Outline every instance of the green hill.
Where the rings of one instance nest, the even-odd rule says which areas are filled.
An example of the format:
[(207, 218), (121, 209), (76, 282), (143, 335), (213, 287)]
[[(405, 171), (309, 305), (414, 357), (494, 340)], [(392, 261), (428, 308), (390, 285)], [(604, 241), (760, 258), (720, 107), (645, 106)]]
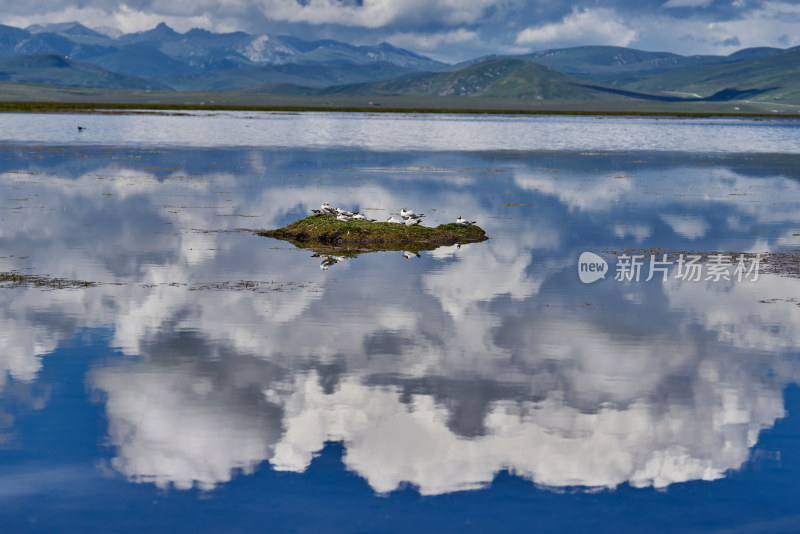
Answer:
[[(582, 79), (613, 85), (630, 85), (654, 75), (666, 72), (676, 68), (698, 65), (711, 65), (732, 63), (784, 53), (784, 49), (764, 47), (744, 49), (727, 56), (705, 55), (683, 56), (666, 52), (652, 52), (629, 48), (613, 46), (580, 46), (560, 49), (548, 49), (514, 57), (539, 63)], [(469, 61), (448, 70), (452, 71), (490, 59), (501, 59), (498, 55)]]
[(319, 88), (335, 85), (386, 79), (408, 74), (412, 70), (386, 62), (365, 64), (345, 64), (336, 66), (320, 64), (301, 64), (293, 63), (280, 65), (249, 66), (232, 69), (224, 69), (187, 74), (171, 74), (155, 78), (160, 82), (179, 91), (237, 91), (265, 85), (288, 84), (310, 88)]
[(677, 62), (683, 60), (682, 56), (675, 54), (663, 52), (651, 52), (628, 48), (612, 46), (581, 46), (569, 48), (544, 50), (536, 52), (520, 57), (524, 59), (537, 62), (546, 65), (563, 72), (587, 79), (598, 81), (604, 81), (617, 78), (623, 75), (643, 71), (648, 71), (673, 68)]
[(4, 81), (23, 82), (72, 87), (107, 89), (164, 90), (169, 88), (163, 85), (153, 81), (108, 71), (94, 65), (73, 61), (57, 54), (49, 53), (0, 58), (0, 80)]
[(334, 87), (324, 90), (323, 94), (395, 95), (436, 96), (469, 96), (493, 98), (548, 100), (603, 100), (621, 97), (587, 87), (583, 81), (540, 64), (515, 58), (498, 59), (490, 60), (463, 68), (454, 72), (405, 77), (387, 81)]
[(800, 103), (800, 50), (794, 49), (779, 54), (754, 58), (726, 64), (682, 67), (629, 84), (624, 87), (635, 90), (683, 93), (711, 100), (728, 100), (735, 99), (754, 100), (763, 102), (776, 101), (796, 104)]

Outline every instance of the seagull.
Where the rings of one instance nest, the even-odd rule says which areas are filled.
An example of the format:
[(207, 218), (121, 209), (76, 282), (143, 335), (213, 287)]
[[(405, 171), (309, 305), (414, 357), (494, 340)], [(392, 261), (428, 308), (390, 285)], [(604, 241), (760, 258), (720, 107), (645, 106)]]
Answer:
[(335, 210), (338, 215), (343, 215), (349, 217), (353, 216), (355, 214), (354, 213), (337, 207)]
[(392, 216), (386, 221), (389, 223), (399, 224), (403, 224), (405, 222), (401, 219), (399, 219), (393, 216)]
[(338, 260), (332, 257), (325, 257), (322, 262), (320, 266), (321, 270), (326, 271), (332, 266), (339, 262), (338, 261)]
[(404, 218), (411, 218), (416, 219), (420, 218), (425, 214), (418, 214), (411, 210), (407, 210), (406, 208), (403, 208), (400, 213), (400, 215)]
[(459, 216), (456, 221), (456, 223), (461, 224), (466, 224), (471, 225), (476, 223), (476, 221), (469, 221), (465, 219), (463, 219), (459, 214)]
[(406, 218), (404, 222), (406, 226), (411, 226), (420, 225), (422, 221), (418, 218)]
[(325, 213), (331, 214), (335, 214), (337, 213), (336, 209), (330, 206), (327, 202), (323, 202), (321, 206), (321, 211)]
[(413, 257), (420, 258), (420, 254), (417, 252), (408, 251), (404, 251), (404, 257), (407, 259), (409, 259)]
[(318, 254), (314, 254), (313, 257), (322, 257), (323, 260), (320, 266), (321, 270), (326, 271), (331, 267), (336, 264), (346, 259), (345, 257), (341, 256), (328, 255)]
[(323, 210), (319, 209), (312, 209), (311, 212), (317, 215), (323, 214), (325, 213)]
[(352, 219), (357, 220), (362, 220), (370, 222), (374, 222), (374, 219), (369, 218), (363, 214), (356, 212), (352, 215)]
[(348, 222), (352, 220), (351, 217), (347, 216), (343, 214), (340, 214), (336, 216), (336, 220), (344, 222)]

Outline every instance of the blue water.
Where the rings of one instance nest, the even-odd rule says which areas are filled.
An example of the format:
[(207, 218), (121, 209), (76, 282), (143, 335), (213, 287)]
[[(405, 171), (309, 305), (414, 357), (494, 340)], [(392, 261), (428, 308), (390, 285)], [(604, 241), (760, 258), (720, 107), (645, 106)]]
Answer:
[[(0, 156), (0, 272), (42, 276), (50, 285), (0, 283), (0, 532), (272, 531), (283, 532), (537, 531), (790, 532), (798, 530), (800, 283), (796, 273), (765, 264), (757, 277), (735, 278), (735, 258), (800, 251), (800, 122), (781, 121), (336, 115), (200, 114), (192, 117), (144, 116), (5, 115)], [(425, 213), (424, 225), (437, 225), (463, 215), (487, 229), (489, 241), (406, 256), (399, 252), (368, 253), (339, 261), (240, 229), (275, 228), (305, 215), (324, 201), (383, 219), (405, 207)], [(583, 284), (577, 260), (586, 251), (606, 262), (606, 277)], [(705, 255), (701, 280), (691, 281), (677, 276), (678, 256)], [(642, 277), (618, 281), (623, 254), (642, 256)], [(709, 277), (708, 252), (729, 256), (728, 279)], [(646, 281), (648, 266), (669, 252), (668, 277)]]

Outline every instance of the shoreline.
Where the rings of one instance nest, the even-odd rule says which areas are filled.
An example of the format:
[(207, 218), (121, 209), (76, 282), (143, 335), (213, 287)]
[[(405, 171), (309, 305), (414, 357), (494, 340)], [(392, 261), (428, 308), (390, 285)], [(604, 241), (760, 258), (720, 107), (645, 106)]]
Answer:
[(360, 105), (323, 105), (295, 104), (267, 105), (243, 104), (148, 103), (120, 102), (64, 102), (12, 101), (0, 101), (0, 113), (55, 113), (118, 114), (186, 112), (202, 111), (217, 112), (233, 111), (287, 113), (367, 113), (390, 114), (439, 114), (541, 116), (551, 115), (562, 116), (656, 117), (699, 118), (737, 118), (763, 120), (785, 120), (800, 119), (800, 112), (735, 111), (709, 110), (695, 111), (660, 109), (567, 109), (558, 107), (527, 109), (508, 107), (451, 107)]

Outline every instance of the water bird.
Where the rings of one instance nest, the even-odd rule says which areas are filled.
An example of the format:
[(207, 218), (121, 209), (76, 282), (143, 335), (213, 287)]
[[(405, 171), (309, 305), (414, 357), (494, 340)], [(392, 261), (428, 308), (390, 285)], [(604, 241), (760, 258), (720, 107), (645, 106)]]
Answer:
[(403, 223), (407, 226), (411, 226), (420, 225), (421, 223), (421, 219), (417, 218), (406, 218)]
[(320, 266), (321, 270), (325, 271), (327, 270), (332, 266), (340, 261), (332, 257), (325, 257), (322, 262)]
[(404, 221), (393, 216), (391, 216), (387, 221), (388, 223), (399, 224), (404, 224)]
[(77, 130), (80, 132), (84, 130), (86, 128), (82, 126), (77, 126)]
[(344, 222), (348, 222), (352, 220), (352, 218), (346, 215), (342, 214), (338, 214), (336, 217), (336, 220)]
[(417, 252), (408, 251), (404, 251), (404, 257), (407, 259), (409, 259), (413, 257), (420, 258), (420, 254)]
[(335, 210), (338, 215), (343, 215), (348, 217), (352, 217), (355, 213), (337, 207)]
[(465, 224), (472, 225), (476, 223), (476, 221), (469, 221), (465, 219), (464, 219), (459, 215), (456, 221), (456, 223), (461, 224)]
[(374, 222), (375, 220), (368, 217), (358, 212), (355, 212), (352, 217), (352, 219), (357, 220), (362, 220), (370, 222)]
[(320, 266), (321, 270), (326, 271), (331, 267), (336, 264), (346, 259), (346, 257), (341, 256), (329, 255), (316, 253), (311, 256), (324, 258)]
[(330, 206), (327, 202), (323, 202), (321, 206), (321, 211), (328, 214), (337, 214), (337, 213), (336, 209)]
[(408, 210), (404, 207), (399, 214), (404, 218), (411, 218), (416, 219), (420, 218), (425, 214), (418, 214), (412, 210)]

